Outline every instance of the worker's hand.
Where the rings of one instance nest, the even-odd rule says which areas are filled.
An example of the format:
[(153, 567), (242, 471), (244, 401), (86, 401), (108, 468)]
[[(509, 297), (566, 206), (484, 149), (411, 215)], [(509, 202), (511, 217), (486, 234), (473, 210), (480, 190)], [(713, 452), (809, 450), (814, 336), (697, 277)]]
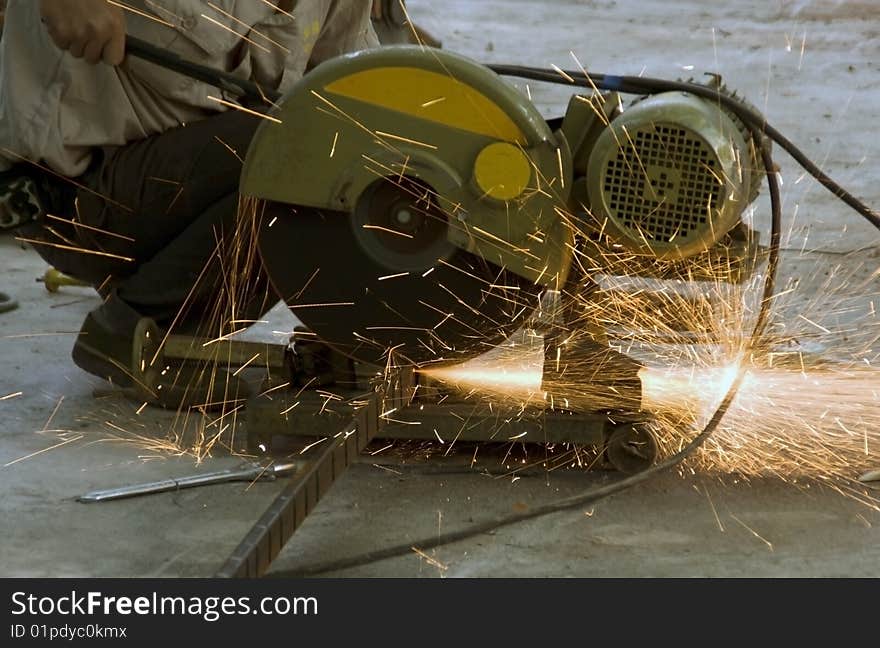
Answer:
[(125, 17), (121, 8), (104, 0), (39, 0), (40, 15), (53, 41), (60, 49), (68, 51), (76, 58), (83, 58), (90, 63), (95, 64), (102, 60), (106, 63), (115, 66), (121, 64), (125, 55)]

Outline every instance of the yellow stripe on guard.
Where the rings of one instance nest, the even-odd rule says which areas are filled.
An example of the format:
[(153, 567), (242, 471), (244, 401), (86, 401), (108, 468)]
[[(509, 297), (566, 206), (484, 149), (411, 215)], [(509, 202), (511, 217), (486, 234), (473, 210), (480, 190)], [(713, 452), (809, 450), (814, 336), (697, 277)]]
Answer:
[(522, 131), (504, 111), (490, 99), (474, 88), (452, 77), (418, 68), (404, 67), (385, 67), (365, 70), (339, 79), (327, 85), (325, 89), (329, 92), (465, 131), (527, 146), (528, 142)]

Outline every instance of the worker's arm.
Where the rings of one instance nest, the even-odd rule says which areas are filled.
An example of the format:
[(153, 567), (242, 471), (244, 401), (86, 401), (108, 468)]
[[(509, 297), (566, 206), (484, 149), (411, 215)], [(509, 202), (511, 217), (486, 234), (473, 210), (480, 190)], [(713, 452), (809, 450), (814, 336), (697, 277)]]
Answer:
[(125, 17), (121, 8), (104, 0), (39, 0), (40, 15), (53, 41), (60, 49), (69, 51), (72, 56), (83, 59), (94, 64), (102, 61), (111, 65), (118, 65), (123, 61), (125, 54)]

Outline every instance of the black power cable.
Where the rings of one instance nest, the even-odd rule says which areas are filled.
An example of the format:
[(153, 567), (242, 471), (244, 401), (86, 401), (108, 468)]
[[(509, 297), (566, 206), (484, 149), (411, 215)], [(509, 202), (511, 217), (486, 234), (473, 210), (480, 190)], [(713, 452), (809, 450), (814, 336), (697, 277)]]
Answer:
[[(591, 489), (581, 494), (546, 504), (525, 512), (500, 517), (470, 526), (460, 530), (432, 536), (351, 557), (308, 566), (294, 570), (273, 572), (267, 576), (277, 578), (313, 576), (352, 568), (391, 558), (410, 554), (416, 549), (422, 552), (489, 532), (494, 530), (551, 514), (588, 505), (629, 489), (681, 464), (696, 451), (712, 436), (736, 397), (746, 373), (746, 365), (741, 363), (739, 370), (723, 399), (701, 432), (679, 451), (661, 462), (638, 473), (602, 487)], [(770, 319), (780, 255), (782, 216), (780, 189), (769, 147), (761, 145), (760, 152), (767, 180), (771, 206), (771, 234), (768, 250), (768, 261), (760, 310), (746, 351), (759, 348)], [(752, 119), (743, 119), (756, 142), (760, 142), (763, 130)], [(631, 94), (654, 94), (668, 90), (639, 88)], [(561, 83), (559, 75), (549, 75), (535, 80)], [(711, 92), (713, 96), (719, 94), (704, 86), (695, 86)], [(746, 107), (734, 101), (738, 107)]]
[(460, 530), (424, 538), (351, 557), (288, 571), (280, 571), (267, 574), (270, 578), (299, 578), (339, 571), (413, 553), (417, 549), (422, 552), (466, 539), (498, 529), (551, 514), (585, 506), (607, 498), (644, 482), (655, 475), (678, 466), (709, 439), (717, 428), (737, 394), (746, 372), (741, 371), (735, 379), (724, 399), (707, 425), (687, 446), (674, 455), (648, 469), (605, 486), (591, 489), (581, 494), (546, 504), (525, 512), (496, 518), (472, 525)]
[[(710, 87), (691, 82), (667, 80), (647, 77), (621, 76), (581, 71), (563, 71), (525, 66), (489, 64), (485, 66), (500, 75), (593, 89), (615, 91), (631, 94), (655, 94), (668, 91), (687, 92), (716, 101), (730, 109), (748, 125), (769, 137), (781, 147), (811, 175), (836, 196), (880, 229), (880, 215), (850, 193), (828, 176), (785, 136), (767, 123), (764, 117), (741, 102)], [(126, 41), (126, 53), (189, 77), (215, 86), (235, 96), (266, 104), (269, 110), (282, 99), (282, 95), (276, 91), (228, 73), (183, 59), (175, 53), (153, 45), (141, 39), (128, 35)]]
[(733, 112), (747, 125), (770, 138), (784, 150), (806, 171), (833, 194), (869, 221), (875, 228), (880, 229), (880, 215), (854, 196), (826, 174), (805, 154), (779, 131), (766, 122), (765, 117), (745, 104), (715, 88), (687, 81), (675, 81), (646, 77), (620, 76), (580, 71), (563, 71), (565, 78), (556, 70), (512, 65), (487, 65), (499, 75), (600, 90), (616, 91), (628, 94), (655, 94), (672, 91), (687, 92), (719, 103)]
[[(755, 141), (760, 143), (764, 134), (776, 143), (822, 185), (880, 230), (880, 215), (834, 181), (791, 142), (766, 122), (764, 117), (741, 102), (713, 88), (690, 82), (641, 77), (592, 74), (583, 71), (561, 72), (550, 69), (508, 65), (488, 65), (496, 74), (539, 81), (633, 94), (655, 94), (671, 91), (687, 92), (719, 103), (739, 117), (750, 130)], [(425, 550), (465, 539), (492, 530), (549, 514), (586, 505), (608, 497), (641, 483), (661, 472), (679, 465), (711, 437), (735, 398), (746, 372), (742, 363), (740, 369), (722, 401), (702, 431), (682, 450), (653, 467), (604, 487), (542, 506), (525, 513), (503, 517), (453, 532), (383, 549), (347, 559), (301, 569), (294, 573), (278, 572), (272, 576), (311, 575), (344, 569), (410, 553), (415, 548)], [(281, 99), (280, 94), (229, 74), (190, 62), (130, 35), (127, 39), (127, 53), (188, 76), (214, 85), (234, 95), (267, 104), (269, 109)], [(750, 349), (758, 348), (769, 322), (779, 261), (781, 234), (781, 201), (778, 181), (769, 149), (761, 145), (761, 155), (767, 178), (771, 203), (771, 237), (761, 307), (749, 344)]]
[[(633, 94), (655, 94), (672, 91), (688, 92), (719, 103), (739, 117), (750, 130), (755, 142), (761, 142), (763, 134), (777, 144), (822, 185), (880, 230), (880, 216), (827, 175), (788, 139), (767, 123), (764, 117), (743, 103), (710, 87), (690, 82), (637, 77), (625, 77), (577, 72), (564, 72), (571, 80), (565, 79), (555, 70), (515, 66), (489, 65), (497, 74), (539, 81)], [(414, 549), (424, 551), (479, 535), (500, 528), (565, 510), (585, 506), (633, 487), (662, 472), (678, 466), (704, 444), (714, 433), (736, 396), (746, 373), (746, 368), (743, 364), (721, 402), (703, 430), (679, 452), (650, 468), (606, 486), (590, 490), (579, 495), (553, 502), (524, 513), (505, 516), (474, 525), (461, 530), (434, 536), (340, 560), (305, 567), (294, 571), (273, 573), (272, 577), (308, 576), (342, 570), (412, 553)], [(771, 203), (771, 235), (763, 294), (759, 314), (749, 342), (749, 349), (759, 349), (769, 323), (778, 267), (781, 241), (781, 192), (769, 148), (761, 145), (760, 152), (767, 179)]]

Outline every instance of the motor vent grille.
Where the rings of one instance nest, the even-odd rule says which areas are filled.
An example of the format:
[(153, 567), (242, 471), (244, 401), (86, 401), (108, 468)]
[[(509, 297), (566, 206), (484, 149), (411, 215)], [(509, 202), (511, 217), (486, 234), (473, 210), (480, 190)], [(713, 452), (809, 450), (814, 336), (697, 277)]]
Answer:
[(713, 151), (705, 142), (690, 131), (677, 125), (660, 123), (627, 132), (627, 137), (607, 161), (602, 185), (609, 214), (637, 241), (647, 240), (648, 244), (684, 244), (698, 236), (701, 230), (712, 227), (712, 218), (724, 201), (727, 190), (721, 180), (718, 161)]

